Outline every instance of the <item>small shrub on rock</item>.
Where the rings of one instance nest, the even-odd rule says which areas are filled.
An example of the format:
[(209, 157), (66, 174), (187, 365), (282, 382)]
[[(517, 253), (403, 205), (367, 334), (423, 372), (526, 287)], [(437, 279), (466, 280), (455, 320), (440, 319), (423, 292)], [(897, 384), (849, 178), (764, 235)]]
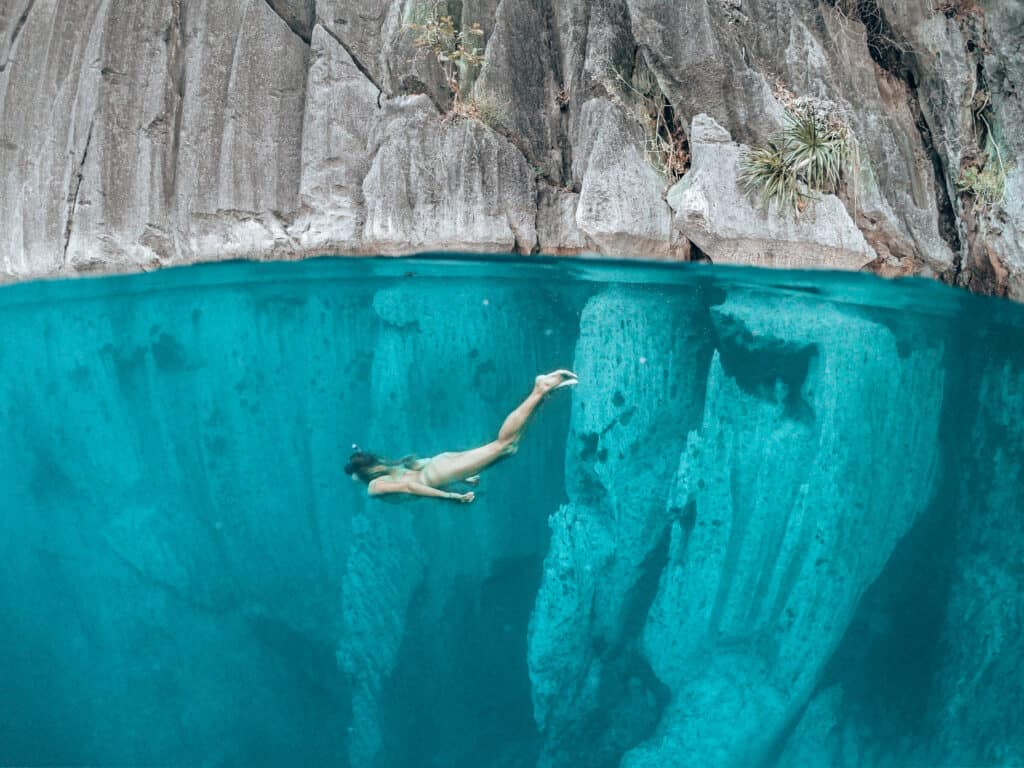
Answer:
[(500, 131), (505, 128), (508, 118), (507, 109), (509, 104), (490, 95), (476, 93), (454, 103), (449, 116), (453, 119), (474, 119), (495, 130)]
[(454, 103), (458, 104), (461, 99), (462, 84), (469, 72), (480, 66), (484, 60), (483, 50), (474, 44), (485, 34), (478, 23), (465, 29), (457, 27), (453, 16), (449, 12), (446, 0), (434, 0), (416, 6), (413, 15), (418, 21), (408, 23), (406, 27), (417, 35), (413, 43), (415, 47), (429, 51), (441, 66)]
[(959, 191), (974, 200), (976, 206), (986, 211), (1002, 204), (1005, 194), (1007, 175), (1006, 166), (999, 150), (990, 136), (979, 159), (965, 164), (962, 168), (956, 183)]
[(792, 209), (798, 207), (803, 196), (799, 183), (784, 150), (779, 144), (770, 141), (764, 144), (753, 147), (745, 154), (739, 180), (746, 191), (757, 194), (766, 206), (774, 203), (781, 209)]
[(774, 203), (781, 209), (803, 210), (815, 193), (832, 193), (837, 191), (854, 155), (853, 144), (850, 132), (836, 105), (829, 101), (804, 97), (787, 100), (785, 126), (779, 134), (764, 144), (752, 147), (744, 153), (741, 161), (739, 181), (747, 192), (758, 194), (765, 205)]

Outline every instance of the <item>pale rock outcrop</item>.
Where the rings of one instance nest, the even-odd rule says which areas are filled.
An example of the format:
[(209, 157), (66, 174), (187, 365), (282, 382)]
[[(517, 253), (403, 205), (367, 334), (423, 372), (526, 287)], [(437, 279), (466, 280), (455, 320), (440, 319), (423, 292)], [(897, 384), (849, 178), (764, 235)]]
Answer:
[(543, 254), (568, 255), (583, 253), (587, 251), (587, 240), (585, 235), (576, 224), (576, 211), (579, 205), (579, 194), (566, 190), (545, 186), (540, 189), (538, 200), (537, 231), (539, 249)]
[(594, 99), (583, 104), (575, 145), (581, 148), (574, 156), (573, 173), (581, 184), (575, 222), (598, 252), (614, 255), (624, 254), (638, 248), (650, 258), (674, 258), (687, 250), (674, 244), (671, 228), (671, 211), (662, 196), (664, 180), (645, 159), (643, 153), (643, 135), (639, 125), (624, 114), (622, 109), (604, 99)]
[(362, 183), (369, 171), (370, 159), (368, 152), (372, 127), (380, 112), (382, 93), (359, 70), (341, 43), (319, 24), (313, 31), (302, 140), (302, 172), (299, 194), (301, 212), (292, 230), (303, 251), (312, 252), (329, 249), (335, 242), (359, 240), (365, 219)]
[[(429, 249), (687, 259), (691, 243), (664, 201), (668, 180), (649, 160), (654, 112), (702, 161), (690, 122), (705, 113), (745, 145), (765, 139), (779, 127), (787, 92), (831, 100), (846, 114), (861, 153), (857, 170), (840, 199), (868, 246), (843, 236), (839, 245), (822, 242), (815, 226), (768, 229), (790, 239), (792, 259), (752, 247), (698, 245), (712, 260), (859, 268), (870, 253), (869, 268), (886, 274), (928, 274), (982, 291), (1022, 295), (1021, 169), (1010, 171), (1003, 203), (987, 211), (957, 186), (963, 164), (976, 161), (988, 124), (1012, 166), (1023, 161), (1021, 35), (1024, 11), (1016, 0), (985, 0), (973, 6), (910, 0), (906, 3), (701, 0), (585, 0), (572, 4), (511, 0), (467, 0), (457, 5), (456, 25), (481, 24), (485, 63), (462, 83), (464, 99), (487, 99), (500, 113), (487, 121), (445, 119), (453, 102), (439, 65), (406, 25), (418, 17), (415, 4), (396, 0), (176, 0), (143, 8), (124, 0), (19, 0), (0, 10), (0, 280), (125, 270), (227, 258), (296, 258), (318, 254), (404, 253)], [(818, 215), (841, 218), (836, 202), (825, 202)], [(755, 216), (737, 227), (756, 231), (764, 223)]]
[[(654, 0), (628, 0), (632, 33), (645, 52), (645, 61), (656, 72), (660, 86), (678, 114), (688, 122), (701, 112), (709, 115), (741, 142), (749, 145), (769, 137), (779, 126), (783, 110), (773, 94), (779, 85), (796, 94), (829, 99), (843, 107), (862, 150), (856, 197), (857, 223), (871, 246), (887, 262), (913, 262), (916, 270), (924, 268), (952, 279), (955, 259), (941, 232), (937, 199), (937, 183), (912, 106), (914, 96), (906, 83), (875, 63), (882, 48), (872, 11), (862, 18), (845, 4), (769, 0), (752, 4), (721, 0), (687, 0), (668, 4)], [(867, 2), (863, 8), (873, 7), (884, 20), (886, 12)]]
[(388, 254), (446, 249), (530, 253), (537, 241), (535, 189), (532, 172), (521, 153), (504, 138), (475, 120), (442, 121), (432, 103), (424, 96), (398, 99), (388, 123), (376, 126), (376, 151), (361, 191), (366, 207), (366, 219), (360, 243), (364, 251)]
[(694, 118), (690, 133), (690, 144), (693, 158), (691, 170), (669, 191), (668, 200), (675, 212), (674, 226), (716, 262), (790, 268), (860, 269), (877, 257), (836, 195), (823, 195), (809, 203), (802, 213), (786, 211), (773, 204), (767, 208), (741, 187), (737, 179), (744, 148), (732, 141), (730, 134), (710, 117), (702, 114)]

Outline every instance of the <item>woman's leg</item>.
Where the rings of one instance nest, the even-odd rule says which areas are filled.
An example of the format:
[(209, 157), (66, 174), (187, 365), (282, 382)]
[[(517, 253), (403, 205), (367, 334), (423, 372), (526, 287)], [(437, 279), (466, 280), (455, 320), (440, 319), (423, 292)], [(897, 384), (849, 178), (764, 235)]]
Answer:
[(515, 453), (527, 422), (545, 396), (562, 383), (575, 380), (575, 375), (568, 371), (561, 370), (537, 377), (532, 392), (520, 405), (507, 416), (500, 429), (497, 439), (485, 445), (468, 451), (443, 453), (433, 457), (423, 471), (423, 479), (429, 486), (440, 487), (471, 477), (500, 460)]
[(477, 474), (511, 453), (506, 445), (495, 440), (483, 446), (462, 452), (445, 452), (432, 457), (422, 472), (423, 479), (426, 484), (436, 488), (443, 487)]
[(527, 398), (514, 410), (508, 415), (500, 428), (497, 442), (511, 442), (513, 446), (517, 445), (527, 424), (540, 402), (558, 386), (568, 383), (575, 383), (576, 377), (571, 371), (559, 370), (549, 374), (537, 376), (533, 390)]

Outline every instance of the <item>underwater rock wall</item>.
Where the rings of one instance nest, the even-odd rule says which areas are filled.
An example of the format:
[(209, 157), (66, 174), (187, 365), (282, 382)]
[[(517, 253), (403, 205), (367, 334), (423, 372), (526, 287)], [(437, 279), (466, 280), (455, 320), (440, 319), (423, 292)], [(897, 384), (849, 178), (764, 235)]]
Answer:
[(954, 390), (969, 393), (960, 399), (961, 407), (943, 413), (942, 443), (947, 459), (965, 473), (943, 471), (931, 504), (899, 546), (877, 582), (870, 588), (818, 688), (786, 739), (777, 764), (783, 768), (816, 764), (842, 766), (1018, 765), (1024, 762), (1024, 746), (1018, 706), (1024, 691), (1018, 672), (1024, 616), (1020, 609), (1020, 455), (1023, 443), (1017, 426), (1024, 415), (1019, 362), (1005, 358), (1007, 338), (1000, 332), (973, 336), (965, 346), (949, 350), (970, 371)]
[(624, 759), (623, 766), (655, 766), (682, 752), (699, 763), (742, 766), (762, 763), (792, 716), (802, 707), (848, 626), (861, 595), (876, 578), (893, 550), (930, 498), (938, 462), (938, 430), (944, 382), (937, 372), (942, 351), (922, 339), (907, 353), (890, 330), (868, 319), (803, 300), (772, 301), (758, 295), (734, 296), (712, 311), (719, 344), (710, 372), (703, 425), (691, 435), (680, 462), (672, 503), (687, 513), (673, 524), (669, 559), (644, 630), (644, 648), (656, 674), (674, 694), (656, 735)]
[[(951, 581), (941, 649), (942, 671), (937, 691), (937, 728), (942, 752), (965, 764), (976, 761), (1005, 765), (1024, 764), (1024, 685), (1021, 681), (1020, 660), (1024, 651), (1024, 612), (1020, 597), (1024, 590), (1024, 571), (1018, 547), (1024, 533), (1024, 518), (1020, 513), (1020, 490), (1024, 481), (1024, 371), (1017, 362), (985, 363), (978, 390), (979, 406), (964, 450), (973, 472), (961, 485), (962, 512), (954, 532), (956, 568)], [(1007, 337), (987, 339), (976, 352), (976, 359), (1012, 343)]]
[[(0, 613), (5, 639), (0, 650), (4, 695), (1, 702), (3, 762), (11, 764), (254, 764), (343, 761), (350, 695), (334, 653), (343, 620), (341, 594), (350, 524), (347, 480), (340, 476), (338, 433), (371, 403), (371, 391), (348, 384), (366, 364), (365, 349), (347, 340), (373, 338), (365, 287), (342, 293), (284, 284), (162, 291), (139, 303), (120, 300), (47, 302), (28, 313), (5, 306), (0, 361), (3, 487), (0, 520)], [(303, 430), (281, 430), (281, 424), (303, 424)]]
[(575, 394), (566, 461), (566, 486), (570, 501), (550, 517), (551, 541), (530, 627), (529, 658), (535, 716), (545, 740), (543, 765), (601, 765), (650, 732), (659, 718), (661, 690), (655, 679), (637, 680), (632, 669), (642, 661), (637, 644), (638, 633), (647, 612), (667, 545), (667, 530), (677, 510), (666, 507), (677, 456), (683, 447), (687, 430), (697, 424), (703, 399), (703, 382), (709, 351), (705, 309), (697, 295), (688, 301), (647, 288), (611, 287), (591, 299), (582, 312), (574, 365), (582, 380)]
[[(142, 7), (129, 0), (13, 0), (0, 9), (0, 275), (7, 281), (45, 275), (134, 270), (207, 260), (450, 250), (687, 259), (693, 240), (710, 259), (812, 267), (866, 264), (882, 274), (924, 273), (986, 292), (1023, 296), (1024, 135), (1022, 125), (1024, 7), (1016, 0), (909, 0), (900, 3), (800, 0), (588, 0), (569, 4), (538, 0), (470, 0), (445, 4), (459, 27), (480, 24), (485, 62), (461, 83), (465, 102), (483, 105), (480, 118), (451, 118), (452, 95), (439, 65), (407, 29), (421, 4), (407, 0), (179, 0)], [(825, 205), (831, 238), (776, 213), (755, 212), (727, 177), (703, 175), (698, 221), (690, 199), (675, 216), (665, 196), (682, 167), (667, 172), (660, 154), (666, 141), (701, 165), (693, 120), (707, 114), (744, 146), (770, 137), (783, 122), (785, 92), (833, 101), (848, 117), (860, 150), (857, 178)], [(991, 205), (961, 183), (962, 173), (999, 163), (1005, 196)], [(762, 247), (780, 233), (795, 237), (787, 253)]]
[[(582, 316), (576, 366), (598, 377), (578, 390), (566, 465), (571, 502), (552, 517), (552, 542), (531, 627), (530, 655), (535, 707), (550, 765), (612, 765), (630, 747), (623, 766), (676, 765), (680, 754), (701, 765), (759, 765), (808, 698), (852, 618), (859, 599), (929, 499), (939, 458), (937, 434), (944, 391), (938, 371), (943, 348), (921, 339), (910, 353), (890, 329), (867, 318), (813, 301), (740, 294), (711, 309), (696, 307), (688, 314), (652, 295), (631, 297), (628, 308), (614, 304), (614, 295), (594, 298)], [(616, 380), (639, 370), (665, 389)], [(643, 332), (630, 319), (642, 311)]]
[[(0, 762), (14, 764), (308, 764), (370, 767), (843, 766), (926, 768), (944, 764), (1015, 765), (1024, 759), (1020, 722), (1022, 487), (1024, 374), (1014, 326), (997, 323), (1020, 308), (927, 286), (847, 278), (789, 275), (781, 287), (738, 281), (735, 272), (697, 271), (687, 283), (658, 282), (638, 267), (601, 266), (602, 282), (525, 263), (489, 279), (445, 278), (451, 263), (348, 261), (278, 265), (223, 265), (105, 281), (74, 281), (9, 287), (0, 310), (0, 559), (6, 566), (0, 585)], [(544, 402), (516, 457), (486, 473), (475, 504), (370, 501), (340, 470), (352, 442), (392, 455), (460, 449), (491, 439), (541, 369), (575, 366), (581, 384)], [(916, 308), (869, 301), (880, 287)]]

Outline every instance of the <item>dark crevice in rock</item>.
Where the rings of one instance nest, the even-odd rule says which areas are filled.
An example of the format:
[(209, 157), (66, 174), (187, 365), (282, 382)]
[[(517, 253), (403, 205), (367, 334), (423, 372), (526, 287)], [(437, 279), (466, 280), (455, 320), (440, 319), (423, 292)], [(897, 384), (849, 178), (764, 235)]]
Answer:
[(569, 111), (571, 104), (570, 95), (566, 88), (564, 74), (562, 70), (562, 46), (557, 26), (554, 7), (551, 0), (542, 0), (539, 6), (545, 20), (548, 54), (554, 84), (557, 89), (554, 95), (555, 102), (559, 110), (556, 141), (560, 159), (559, 182), (564, 185), (571, 179), (572, 159), (572, 145), (569, 135)]
[(164, 41), (167, 48), (167, 70), (169, 85), (165, 93), (165, 113), (170, 115), (171, 128), (170, 147), (164, 158), (163, 187), (164, 200), (172, 206), (176, 190), (178, 157), (180, 146), (186, 75), (185, 62), (185, 22), (183, 0), (171, 0), (171, 18), (165, 34)]
[(717, 346), (725, 373), (734, 379), (739, 387), (750, 395), (769, 403), (782, 404), (787, 417), (799, 422), (812, 423), (815, 417), (811, 404), (805, 399), (803, 391), (812, 363), (820, 353), (816, 344), (801, 344), (767, 336), (756, 336), (740, 321), (722, 313), (716, 322)]
[(941, 155), (934, 143), (932, 132), (922, 111), (915, 90), (909, 104), (915, 119), (915, 126), (920, 134), (925, 152), (931, 163), (935, 180), (935, 192), (938, 215), (939, 234), (950, 247), (954, 256), (954, 279), (961, 269), (962, 247), (957, 218), (946, 181), (946, 176)]
[(933, 168), (935, 200), (940, 235), (954, 253), (954, 274), (945, 277), (953, 280), (960, 269), (962, 245), (943, 160), (935, 145), (932, 129), (921, 107), (918, 90), (921, 80), (921, 65), (911, 47), (899, 39), (887, 19), (877, 0), (833, 0), (832, 4), (842, 13), (859, 19), (865, 28), (869, 54), (874, 62), (883, 70), (907, 86), (908, 103), (925, 152)]
[(64, 236), (64, 243), (62, 255), (62, 266), (67, 266), (67, 253), (70, 241), (75, 213), (77, 208), (79, 193), (83, 178), (84, 167), (88, 154), (93, 132), (94, 118), (90, 123), (81, 157), (77, 165), (72, 183), (73, 189), (69, 190), (67, 198), (68, 210)]
[(622, 612), (620, 626), (623, 637), (639, 637), (642, 633), (650, 609), (658, 592), (661, 577), (669, 562), (671, 538), (671, 525), (666, 525), (659, 536), (656, 543), (641, 564), (638, 578), (627, 593)]
[(575, 726), (574, 742), (588, 745), (588, 766), (619, 766), (624, 754), (653, 736), (671, 697), (671, 691), (655, 674), (643, 652), (638, 641), (652, 604), (657, 595), (661, 577), (669, 562), (671, 537), (671, 528), (667, 524), (639, 567), (635, 580), (624, 598), (616, 638), (597, 636), (593, 641), (595, 654), (600, 658), (600, 679), (597, 699), (600, 704), (591, 716), (584, 718)]
[(0, 65), (0, 72), (3, 72), (11, 62), (10, 52), (13, 50), (17, 39), (27, 20), (35, 4), (36, 0), (29, 0), (25, 9), (16, 21), (9, 39), (7, 60)]
[[(315, 3), (307, 2), (298, 9), (291, 8), (288, 3), (277, 0), (265, 0), (267, 5), (289, 28), (299, 38), (308, 46), (311, 42), (311, 35), (315, 13)], [(296, 15), (296, 9), (301, 15)]]
[(378, 91), (378, 109), (381, 105), (380, 100), (382, 95), (389, 96), (377, 81), (369, 70), (360, 61), (348, 45), (328, 26), (320, 21), (316, 23), (333, 39), (342, 47), (349, 56), (354, 65), (358, 70)]
[(709, 264), (713, 264), (712, 258), (707, 254), (695, 243), (691, 240), (689, 241), (690, 247), (690, 261), (695, 262)]
[[(963, 240), (966, 244), (967, 263), (956, 272), (955, 283), (973, 292), (1002, 296), (1006, 296), (1008, 273), (995, 253), (985, 244), (987, 206), (970, 193), (962, 192), (960, 197)], [(983, 53), (985, 45), (976, 41), (975, 34), (983, 41), (985, 36), (984, 28), (972, 27), (964, 33), (969, 35), (966, 44), (968, 54), (975, 57), (975, 97), (971, 106), (973, 134), (971, 144), (964, 148), (958, 173), (962, 173), (969, 168), (980, 170), (998, 159), (987, 156), (987, 147), (997, 146), (996, 115), (992, 106)]]

